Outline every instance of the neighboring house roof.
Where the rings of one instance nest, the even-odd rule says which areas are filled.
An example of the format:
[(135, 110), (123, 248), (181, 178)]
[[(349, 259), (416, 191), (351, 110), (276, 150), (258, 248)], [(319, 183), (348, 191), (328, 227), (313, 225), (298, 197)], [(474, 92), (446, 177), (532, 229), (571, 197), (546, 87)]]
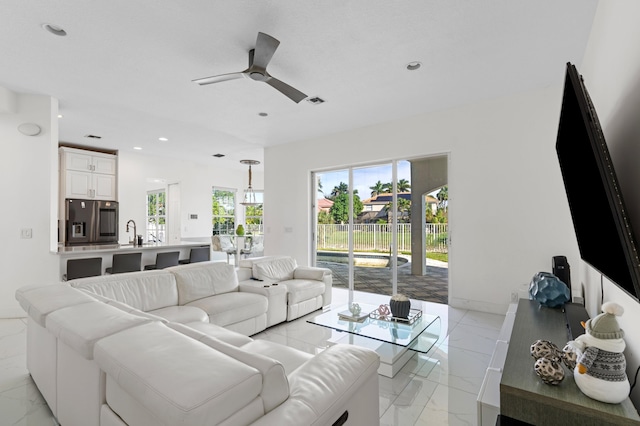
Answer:
[(325, 198), (322, 198), (317, 200), (317, 207), (318, 211), (324, 211), (328, 212), (334, 203), (334, 202), (330, 200)]

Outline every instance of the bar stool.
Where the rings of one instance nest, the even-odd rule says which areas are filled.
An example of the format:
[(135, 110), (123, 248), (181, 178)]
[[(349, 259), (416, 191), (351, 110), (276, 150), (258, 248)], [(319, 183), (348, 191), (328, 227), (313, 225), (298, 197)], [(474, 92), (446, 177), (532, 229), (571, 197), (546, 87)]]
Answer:
[(112, 267), (106, 268), (105, 273), (108, 274), (113, 274), (129, 272), (135, 272), (141, 270), (141, 257), (142, 253), (140, 252), (138, 253), (114, 254), (112, 262)]
[(155, 264), (145, 265), (143, 270), (148, 270), (163, 269), (167, 267), (179, 265), (179, 251), (174, 252), (163, 252), (157, 253), (156, 258)]
[(209, 245), (204, 247), (191, 248), (190, 253), (189, 259), (180, 260), (178, 264), (185, 264), (201, 262), (208, 261), (210, 260), (210, 249)]
[(95, 258), (71, 259), (67, 261), (67, 271), (64, 277), (65, 281), (81, 278), (94, 276), (98, 276), (102, 274), (102, 257), (97, 257)]

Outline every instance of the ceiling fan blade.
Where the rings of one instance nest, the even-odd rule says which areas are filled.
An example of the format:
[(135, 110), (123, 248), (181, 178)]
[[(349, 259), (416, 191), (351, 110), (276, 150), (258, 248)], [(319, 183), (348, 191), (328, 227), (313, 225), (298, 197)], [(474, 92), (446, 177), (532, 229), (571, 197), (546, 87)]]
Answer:
[(244, 72), (237, 72), (235, 73), (231, 73), (214, 76), (203, 78), (192, 80), (194, 82), (200, 85), (204, 85), (221, 82), (231, 80), (247, 77)]
[(259, 32), (257, 37), (255, 50), (253, 60), (253, 66), (260, 68), (265, 69), (273, 56), (280, 43), (278, 40), (264, 33)]
[(307, 95), (287, 84), (273, 77), (271, 77), (265, 81), (268, 84), (278, 90), (285, 95), (298, 104), (303, 99), (307, 98)]

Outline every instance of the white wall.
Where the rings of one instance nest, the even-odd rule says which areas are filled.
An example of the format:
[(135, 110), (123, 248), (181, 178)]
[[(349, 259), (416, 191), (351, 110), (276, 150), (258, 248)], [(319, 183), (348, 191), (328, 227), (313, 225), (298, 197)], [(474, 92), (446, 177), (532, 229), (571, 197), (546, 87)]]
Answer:
[[(451, 237), (449, 275), (450, 282), (449, 299), (450, 305), (504, 314), (512, 293), (528, 283), (535, 273), (550, 270), (553, 255), (566, 255), (570, 264), (577, 264), (579, 257), (555, 149), (555, 145), (561, 100), (561, 86), (545, 90), (377, 125), (300, 143), (267, 148), (265, 152), (265, 225), (266, 254), (292, 254), (302, 264), (309, 264), (311, 243), (310, 172), (329, 167), (368, 163), (376, 160), (401, 159), (450, 152), (449, 185), (449, 217)], [(558, 73), (563, 76), (565, 64), (558, 64)]]
[[(582, 68), (577, 68), (583, 76), (599, 116), (636, 237), (640, 242), (640, 188), (637, 184), (640, 180), (640, 168), (637, 163), (640, 158), (640, 83), (640, 27), (637, 23), (637, 18), (640, 14), (640, 2), (633, 0), (600, 1)], [(640, 330), (637, 326), (640, 322), (640, 304), (586, 264), (581, 264), (580, 281), (585, 288), (586, 304), (590, 316), (597, 315), (603, 301), (614, 301), (625, 307), (625, 312), (618, 320), (625, 333), (628, 378), (633, 383), (636, 370), (640, 364)], [(640, 391), (637, 385), (631, 397), (636, 407), (640, 406)]]
[[(0, 161), (2, 205), (0, 225), (0, 269), (2, 273), (0, 284), (0, 317), (20, 317), (25, 315), (15, 299), (15, 290), (24, 285), (51, 282), (58, 274), (58, 256), (50, 252), (52, 237), (55, 246), (57, 235), (56, 213), (57, 201), (51, 197), (52, 189), (57, 193), (57, 143), (58, 127), (57, 118), (58, 108), (57, 100), (44, 96), (14, 94), (15, 98), (15, 109), (10, 108), (0, 113), (0, 142), (2, 150)], [(17, 127), (26, 122), (36, 123), (43, 131), (37, 136), (26, 136), (18, 132)], [(32, 239), (21, 239), (21, 228), (32, 228)]]
[[(181, 237), (185, 239), (201, 239), (210, 243), (212, 224), (211, 192), (214, 185), (229, 188), (237, 188), (237, 201), (242, 201), (243, 192), (248, 184), (248, 170), (233, 170), (173, 159), (128, 152), (120, 152), (118, 158), (119, 179), (118, 192), (120, 211), (120, 243), (127, 243), (126, 222), (132, 218), (138, 227), (137, 234), (144, 234), (146, 207), (146, 194), (148, 190), (165, 188), (168, 183), (179, 182), (181, 197), (181, 214), (180, 221)], [(256, 188), (261, 188), (263, 184), (263, 173), (254, 172), (252, 185)], [(239, 224), (243, 222), (243, 209), (238, 205), (236, 216)], [(226, 254), (214, 255), (216, 260), (226, 260)], [(189, 219), (190, 214), (198, 214), (198, 220)], [(152, 183), (152, 179), (164, 180), (164, 183)]]

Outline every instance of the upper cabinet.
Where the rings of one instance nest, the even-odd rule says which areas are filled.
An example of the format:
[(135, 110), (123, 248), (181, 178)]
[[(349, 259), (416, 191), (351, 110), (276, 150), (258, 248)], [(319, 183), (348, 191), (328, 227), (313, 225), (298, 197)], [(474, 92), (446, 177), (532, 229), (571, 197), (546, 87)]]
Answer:
[(60, 189), (65, 198), (75, 198), (117, 201), (117, 155), (72, 148), (60, 147)]

